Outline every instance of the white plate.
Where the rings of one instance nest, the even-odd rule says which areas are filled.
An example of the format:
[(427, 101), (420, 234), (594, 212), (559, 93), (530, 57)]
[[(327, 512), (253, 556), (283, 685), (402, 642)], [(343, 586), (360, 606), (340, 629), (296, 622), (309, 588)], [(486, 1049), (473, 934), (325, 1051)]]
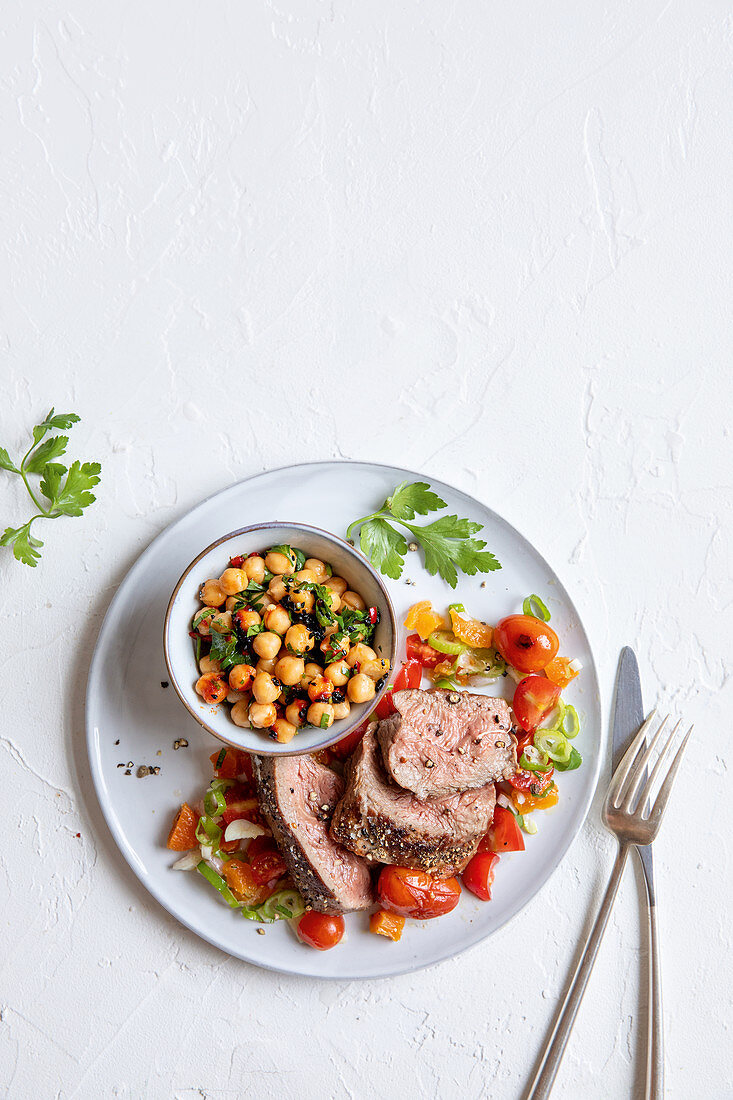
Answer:
[[(421, 477), (406, 470), (373, 464), (325, 462), (271, 471), (240, 483), (204, 501), (161, 534), (138, 559), (112, 601), (99, 636), (89, 675), (86, 714), (88, 747), (93, 778), (104, 815), (125, 859), (152, 895), (185, 926), (229, 954), (267, 968), (304, 975), (348, 979), (396, 975), (439, 962), (483, 940), (521, 910), (555, 870), (584, 821), (597, 783), (601, 756), (601, 726), (598, 681), (588, 639), (571, 600), (547, 562), (517, 531), (475, 499), (433, 478), (426, 479), (447, 502), (450, 511), (484, 523), (483, 538), (504, 568), (485, 577), (461, 577), (455, 592), (422, 569), (420, 552), (409, 554), (404, 576), (416, 584), (387, 581), (399, 624), (411, 602), (427, 597), (441, 610), (458, 599), (476, 616), (490, 622), (520, 610), (523, 597), (536, 592), (548, 604), (563, 654), (580, 659), (584, 669), (564, 696), (577, 707), (583, 725), (576, 743), (585, 761), (579, 770), (559, 775), (560, 803), (555, 809), (540, 814), (539, 833), (526, 839), (526, 851), (503, 857), (497, 867), (492, 901), (484, 904), (465, 892), (457, 909), (447, 917), (425, 922), (409, 921), (399, 944), (369, 933), (365, 915), (347, 916), (347, 936), (336, 949), (320, 953), (299, 943), (285, 922), (267, 926), (265, 935), (222, 903), (215, 891), (197, 873), (170, 871), (176, 856), (164, 847), (172, 817), (183, 799), (198, 799), (210, 780), (209, 754), (221, 745), (184, 712), (172, 688), (160, 685), (167, 679), (162, 649), (162, 627), (168, 597), (179, 575), (201, 549), (241, 524), (282, 520), (316, 524), (341, 536), (354, 518), (372, 512), (401, 480)], [(160, 766), (160, 774), (138, 778), (135, 772), (140, 764)], [(173, 741), (187, 737), (190, 747), (173, 750)], [(398, 647), (398, 661), (404, 655), (404, 629)], [(503, 681), (507, 697), (514, 685)]]

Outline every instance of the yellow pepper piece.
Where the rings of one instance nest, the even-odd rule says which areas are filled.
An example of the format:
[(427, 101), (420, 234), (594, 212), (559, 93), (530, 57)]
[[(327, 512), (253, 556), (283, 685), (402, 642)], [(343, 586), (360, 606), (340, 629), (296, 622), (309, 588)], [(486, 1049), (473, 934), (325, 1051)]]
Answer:
[(475, 648), (491, 648), (493, 637), (493, 628), (475, 619), (464, 619), (451, 607), (450, 614), (453, 632), (460, 641)]
[(407, 629), (416, 631), (424, 642), (435, 630), (445, 627), (444, 619), (433, 609), (430, 601), (424, 600), (411, 606), (404, 621)]

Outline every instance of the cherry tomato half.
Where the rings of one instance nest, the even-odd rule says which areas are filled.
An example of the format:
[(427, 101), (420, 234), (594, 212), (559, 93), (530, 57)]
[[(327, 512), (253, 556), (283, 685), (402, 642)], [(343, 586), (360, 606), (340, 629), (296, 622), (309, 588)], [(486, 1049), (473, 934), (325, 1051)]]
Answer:
[(252, 858), (250, 864), (253, 878), (258, 885), (265, 885), (283, 876), (286, 872), (286, 866), (281, 854), (275, 847), (261, 851)]
[(380, 720), (387, 718), (394, 710), (394, 706), (392, 698), (393, 692), (399, 690), (419, 688), (422, 677), (422, 667), (419, 661), (415, 659), (410, 659), (403, 663), (401, 668), (397, 675), (390, 691), (385, 694), (377, 705), (375, 713)]
[(407, 637), (406, 642), (406, 654), (409, 662), (415, 660), (424, 668), (433, 668), (439, 663), (445, 659), (445, 655), (434, 649), (420, 638), (419, 634), (412, 634)]
[(516, 686), (512, 706), (518, 722), (525, 731), (535, 730), (542, 718), (555, 706), (560, 695), (560, 688), (543, 676), (531, 675), (526, 677)]
[(369, 717), (357, 727), (357, 728), (333, 745), (329, 747), (328, 751), (337, 759), (344, 760), (350, 756), (360, 742), (370, 722)]
[(501, 620), (497, 625), (494, 632), (493, 641), (495, 647), (508, 664), (525, 673), (541, 671), (555, 656), (559, 647), (558, 635), (544, 622), (528, 615), (512, 615)]
[[(523, 851), (525, 847), (521, 832), (513, 814), (503, 806), (497, 805), (495, 808), (492, 826), (484, 840), (490, 850), (499, 853), (515, 851)], [(483, 849), (484, 843), (482, 840), (479, 850)]]
[(482, 900), (487, 901), (491, 900), (491, 889), (494, 879), (495, 869), (494, 865), (498, 862), (499, 856), (494, 852), (478, 852), (470, 861), (462, 875), (462, 880), (465, 887), (476, 896)]
[(424, 920), (441, 916), (453, 910), (460, 900), (460, 885), (456, 878), (440, 880), (421, 870), (387, 865), (382, 871), (379, 878), (377, 890), (379, 901), (383, 908), (403, 916)]
[(297, 925), (297, 936), (306, 944), (318, 950), (328, 950), (340, 942), (344, 934), (345, 924), (343, 916), (324, 914), (310, 910), (303, 915)]

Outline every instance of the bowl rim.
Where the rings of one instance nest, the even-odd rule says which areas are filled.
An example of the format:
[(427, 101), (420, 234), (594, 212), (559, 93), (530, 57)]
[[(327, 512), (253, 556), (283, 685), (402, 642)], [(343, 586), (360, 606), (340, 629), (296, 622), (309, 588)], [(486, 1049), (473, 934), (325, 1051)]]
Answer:
[[(250, 524), (221, 536), (206, 547), (194, 558), (182, 573), (173, 590), (166, 609), (163, 626), (163, 654), (170, 681), (179, 700), (197, 723), (218, 740), (233, 748), (246, 753), (273, 757), (307, 755), (329, 747), (346, 737), (358, 727), (365, 719), (361, 717), (335, 736), (317, 745), (302, 749), (289, 749), (290, 742), (281, 749), (272, 749), (272, 741), (260, 748), (246, 748), (239, 743), (230, 740), (215, 729), (193, 710), (184, 696), (175, 673), (169, 649), (170, 623), (173, 606), (180, 590), (197, 564), (210, 552), (223, 543), (242, 535), (256, 531), (289, 528), (318, 535), (341, 546), (353, 559), (370, 573), (381, 591), (388, 611), (391, 632), (390, 659), (390, 672), (394, 673), (397, 648), (398, 630), (396, 617), (390, 594), (380, 574), (362, 552), (346, 540), (323, 529), (296, 521), (280, 521)], [(389, 675), (371, 702), (371, 713), (389, 688)]]

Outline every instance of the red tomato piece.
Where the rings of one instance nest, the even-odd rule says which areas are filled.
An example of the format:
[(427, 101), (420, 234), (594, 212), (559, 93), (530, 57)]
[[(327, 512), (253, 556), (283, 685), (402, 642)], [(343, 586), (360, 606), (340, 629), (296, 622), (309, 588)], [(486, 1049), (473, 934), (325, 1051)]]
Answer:
[(544, 795), (553, 784), (554, 765), (548, 764), (548, 770), (544, 772), (533, 772), (528, 770), (520, 769), (511, 776), (508, 781), (514, 789), (538, 797)]
[(237, 778), (241, 774), (245, 774), (250, 781), (254, 778), (253, 768), (249, 754), (228, 747), (211, 754), (210, 758), (216, 778), (229, 779)]
[(297, 936), (306, 944), (318, 950), (328, 950), (340, 942), (345, 932), (345, 924), (343, 916), (323, 914), (312, 910), (303, 915), (297, 925)]
[(525, 673), (541, 671), (556, 656), (559, 646), (559, 640), (554, 631), (545, 622), (526, 615), (512, 615), (501, 620), (494, 629), (493, 642), (494, 646), (509, 665)]
[(223, 820), (227, 825), (234, 820), (244, 819), (259, 823), (261, 820), (259, 800), (252, 788), (242, 784), (238, 784), (224, 791), (224, 796), (227, 804), (222, 813)]
[(400, 915), (417, 919), (432, 919), (448, 913), (454, 909), (460, 900), (460, 885), (456, 878), (436, 879), (425, 871), (403, 867), (387, 866), (382, 871), (379, 878), (377, 890), (379, 902), (383, 908)]
[(406, 642), (406, 652), (408, 661), (416, 660), (424, 668), (433, 668), (442, 661), (445, 660), (445, 655), (434, 649), (420, 638), (419, 634), (408, 635)]
[(491, 850), (499, 853), (517, 851), (523, 851), (525, 847), (521, 832), (513, 814), (503, 806), (497, 805), (495, 808), (492, 826), (487, 835), (488, 844)]
[(491, 887), (493, 883), (495, 871), (494, 866), (499, 861), (499, 856), (494, 852), (478, 852), (470, 861), (462, 875), (462, 880), (465, 887), (476, 896), (485, 901), (491, 900)]
[(330, 753), (338, 759), (345, 759), (350, 756), (363, 737), (370, 720), (369, 717), (354, 730), (329, 748)]
[(234, 568), (241, 568), (245, 559), (240, 555), (238, 555), (230, 559), (230, 566)]
[(545, 677), (536, 675), (527, 676), (516, 686), (512, 706), (518, 722), (525, 731), (535, 730), (539, 723), (555, 705), (560, 696), (560, 688)]
[(255, 882), (262, 886), (282, 877), (286, 872), (286, 865), (279, 851), (273, 847), (269, 850), (262, 851), (253, 858), (250, 863)]

